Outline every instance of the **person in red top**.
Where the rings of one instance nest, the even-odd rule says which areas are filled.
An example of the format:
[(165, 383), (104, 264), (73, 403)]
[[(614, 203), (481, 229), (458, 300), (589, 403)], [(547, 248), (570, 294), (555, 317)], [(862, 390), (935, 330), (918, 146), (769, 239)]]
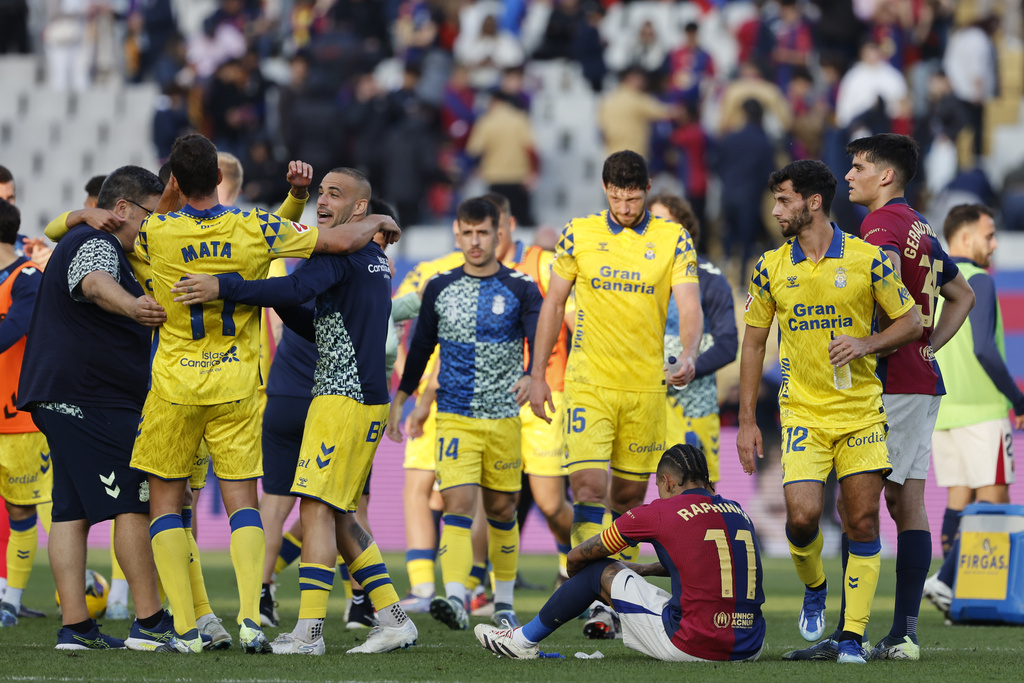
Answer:
[[(847, 178), (850, 201), (871, 210), (861, 225), (861, 238), (883, 249), (915, 301), (922, 320), (922, 336), (888, 356), (878, 358), (876, 372), (883, 385), (883, 402), (889, 425), (887, 444), (893, 469), (883, 486), (887, 507), (897, 527), (896, 591), (893, 621), (889, 634), (880, 640), (869, 654), (871, 659), (920, 659), (916, 628), (922, 592), (931, 560), (932, 544), (924, 501), (924, 491), (932, 446), (931, 438), (944, 388), (934, 353), (950, 340), (963, 323), (974, 304), (973, 290), (945, 252), (924, 217), (908, 205), (903, 193), (916, 172), (919, 153), (918, 143), (906, 136), (888, 133), (854, 140), (845, 150), (853, 159)], [(835, 643), (844, 625), (841, 617), (836, 633), (808, 649), (784, 654), (789, 659), (834, 659)], [(942, 315), (935, 317), (937, 297), (944, 297)], [(848, 553), (848, 538), (842, 535), (844, 566)], [(886, 327), (889, 320), (882, 319), (880, 325)]]
[[(616, 610), (625, 646), (664, 661), (753, 661), (760, 656), (764, 641), (762, 566), (753, 523), (738, 504), (714, 494), (704, 453), (689, 444), (678, 444), (665, 451), (655, 472), (659, 499), (626, 512), (601, 533), (581, 543), (570, 551), (568, 569), (571, 578), (556, 591), (533, 620), (521, 628), (508, 629), (481, 624), (474, 630), (480, 645), (500, 656), (529, 660), (539, 656), (538, 643), (560, 626), (573, 620), (595, 600), (601, 600)], [(609, 556), (641, 541), (651, 542), (660, 561), (644, 565), (610, 560)], [(645, 581), (643, 576), (666, 576), (671, 578), (671, 594)]]
[(0, 400), (3, 404), (3, 411), (0, 415), (0, 489), (10, 521), (10, 535), (6, 551), (7, 586), (0, 604), (0, 627), (17, 626), (22, 594), (30, 577), (38, 539), (37, 506), (51, 501), (52, 471), (49, 448), (45, 438), (33, 422), (30, 413), (17, 411), (17, 390), (25, 346), (25, 340), (43, 270), (28, 258), (16, 254), (15, 249), (20, 223), (20, 211), (5, 200), (0, 200)]

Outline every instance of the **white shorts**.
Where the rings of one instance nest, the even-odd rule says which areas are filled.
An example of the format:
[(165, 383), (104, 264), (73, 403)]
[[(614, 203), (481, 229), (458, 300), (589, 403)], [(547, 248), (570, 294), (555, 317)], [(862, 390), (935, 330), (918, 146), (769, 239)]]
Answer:
[[(665, 630), (662, 614), (671, 597), (669, 593), (647, 582), (635, 572), (625, 568), (614, 577), (611, 589), (612, 607), (618, 613), (625, 646), (659, 660), (679, 662), (706, 662), (713, 661), (692, 656), (678, 649), (672, 642)], [(760, 656), (759, 652), (745, 661), (754, 661)]]
[(974, 489), (995, 485), (1008, 485), (1014, 483), (1013, 444), (1012, 427), (1007, 417), (966, 426), (933, 432), (933, 442), (936, 483), (942, 487), (967, 487)]
[(931, 437), (942, 397), (922, 394), (883, 394), (882, 398), (889, 426), (886, 442), (893, 471), (888, 475), (887, 480), (902, 485), (908, 479), (927, 479), (932, 443)]

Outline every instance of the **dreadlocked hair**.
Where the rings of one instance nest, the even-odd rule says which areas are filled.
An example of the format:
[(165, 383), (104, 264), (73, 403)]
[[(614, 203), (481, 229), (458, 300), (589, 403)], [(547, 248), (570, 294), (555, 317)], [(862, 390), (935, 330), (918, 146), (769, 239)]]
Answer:
[(680, 483), (685, 483), (691, 481), (705, 484), (713, 491), (706, 456), (701, 450), (690, 444), (679, 443), (665, 451), (657, 467), (657, 472), (668, 472), (679, 479)]

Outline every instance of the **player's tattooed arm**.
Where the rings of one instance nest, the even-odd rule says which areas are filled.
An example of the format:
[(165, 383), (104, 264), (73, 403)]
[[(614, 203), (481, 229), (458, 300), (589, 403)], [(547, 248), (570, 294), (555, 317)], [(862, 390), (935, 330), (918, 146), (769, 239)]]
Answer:
[(623, 561), (619, 562), (642, 577), (653, 576), (667, 577), (671, 575), (660, 562), (645, 564)]
[(581, 571), (588, 563), (608, 557), (614, 553), (604, 543), (600, 534), (597, 534), (579, 544), (570, 551), (567, 557), (567, 572), (570, 577)]

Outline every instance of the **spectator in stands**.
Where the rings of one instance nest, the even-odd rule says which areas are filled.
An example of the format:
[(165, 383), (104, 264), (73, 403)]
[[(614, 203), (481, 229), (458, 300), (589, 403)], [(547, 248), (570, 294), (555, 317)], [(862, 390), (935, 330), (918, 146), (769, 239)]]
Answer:
[(141, 54), (141, 73), (148, 75), (158, 59), (164, 52), (167, 41), (178, 32), (178, 25), (172, 5), (172, 0), (147, 0), (144, 2), (132, 3), (133, 9), (131, 13), (141, 15), (142, 40), (140, 44)]
[(386, 4), (375, 0), (336, 0), (326, 14), (340, 27), (361, 39), (363, 51), (368, 54), (378, 54), (382, 56), (390, 52), (390, 30), (386, 8)]
[[(676, 121), (677, 125), (671, 136), (671, 144), (676, 156), (675, 168), (677, 176), (682, 184), (688, 201), (698, 224), (705, 224), (706, 197), (708, 181), (708, 170), (706, 164), (708, 145), (707, 135), (700, 124), (698, 111), (695, 104), (684, 103)], [(698, 244), (694, 244), (699, 254), (707, 254), (708, 230), (700, 230)]]
[(764, 233), (762, 210), (765, 180), (775, 167), (774, 150), (763, 125), (764, 109), (757, 99), (747, 99), (742, 106), (747, 121), (741, 129), (727, 134), (719, 140), (714, 152), (713, 167), (721, 182), (724, 241), (724, 255), (739, 272), (739, 282), (747, 279), (747, 264), (758, 252), (758, 241)]
[(598, 118), (598, 125), (604, 139), (606, 155), (625, 150), (633, 150), (647, 159), (650, 155), (651, 124), (656, 121), (666, 120), (672, 117), (674, 109), (664, 104), (645, 91), (646, 79), (644, 71), (637, 67), (630, 67), (623, 72), (618, 87), (603, 97), (599, 105)]
[(262, 127), (265, 104), (265, 93), (257, 73), (240, 60), (233, 59), (221, 64), (206, 90), (205, 107), (211, 130), (211, 138), (219, 150), (231, 152), (237, 156), (244, 155), (248, 140)]
[(684, 28), (684, 44), (671, 52), (668, 59), (669, 81), (669, 89), (672, 99), (693, 106), (698, 106), (701, 100), (702, 86), (706, 90), (710, 80), (715, 77), (715, 66), (712, 56), (701, 48), (698, 41), (699, 27), (696, 22), (689, 22)]
[(903, 0), (898, 0), (894, 2), (882, 2), (877, 5), (873, 19), (869, 29), (871, 37), (879, 47), (884, 58), (897, 70), (904, 72), (908, 63), (908, 53), (911, 43), (912, 8), (910, 3)]
[(540, 60), (561, 59), (572, 59), (574, 39), (584, 22), (584, 15), (581, 9), (579, 0), (555, 0), (556, 4), (551, 11), (541, 44), (534, 53), (533, 57)]
[(188, 114), (187, 105), (188, 91), (180, 86), (172, 82), (164, 87), (163, 94), (156, 99), (152, 130), (153, 142), (157, 150), (157, 155), (161, 162), (168, 160), (173, 143), (178, 137), (193, 131)]
[(212, 77), (220, 66), (230, 60), (241, 58), (245, 53), (247, 46), (244, 34), (230, 22), (217, 23), (212, 16), (203, 22), (202, 31), (191, 37), (187, 50), (188, 62), (193, 65), (197, 75), (202, 81)]
[(900, 108), (908, 93), (906, 82), (902, 74), (886, 61), (879, 47), (872, 39), (868, 37), (861, 47), (860, 59), (843, 77), (839, 85), (836, 107), (836, 124), (843, 129), (850, 126), (854, 120), (877, 105), (880, 97), (884, 104), (884, 111), (891, 119), (901, 114)]
[(537, 158), (529, 117), (512, 103), (504, 93), (499, 92), (494, 94), (487, 112), (475, 123), (466, 148), (467, 154), (480, 159), (479, 175), (489, 185), (489, 191), (508, 197), (512, 215), (520, 225), (532, 226), (536, 224), (531, 210), (530, 191), (536, 180)]
[(461, 36), (456, 40), (454, 54), (458, 62), (469, 68), (470, 83), (474, 87), (481, 90), (493, 88), (498, 85), (502, 69), (521, 66), (524, 60), (524, 54), (517, 38), (511, 32), (499, 30), (497, 19), (493, 14), (489, 14), (483, 20), (479, 33), (475, 36)]
[(985, 102), (995, 96), (997, 88), (997, 63), (995, 49), (992, 38), (999, 25), (999, 20), (992, 15), (967, 26), (957, 29), (949, 38), (943, 61), (943, 68), (950, 82), (954, 95), (961, 101), (974, 132), (974, 151), (976, 155), (981, 155), (983, 135), (983, 111)]
[[(387, 96), (381, 90), (371, 74), (365, 74), (358, 78), (354, 91), (354, 98), (341, 113), (351, 158), (351, 165), (360, 170), (370, 179), (371, 187), (384, 187), (384, 159), (381, 148), (381, 142), (386, 139), (394, 118), (402, 114), (402, 110), (390, 103)], [(295, 135), (303, 135), (311, 147), (316, 145), (317, 135), (295, 131)], [(409, 221), (404, 213), (400, 213), (403, 223), (408, 225)], [(336, 162), (328, 161), (330, 165)]]
[(403, 109), (404, 115), (397, 119), (387, 130), (382, 148), (377, 153), (381, 155), (383, 178), (382, 196), (388, 197), (394, 204), (405, 226), (418, 225), (423, 219), (422, 203), (430, 184), (448, 179), (439, 168), (435, 117), (432, 109), (420, 99), (407, 96)]
[(272, 156), (270, 146), (264, 138), (256, 138), (250, 144), (245, 158), (242, 191), (244, 201), (264, 207), (275, 207), (281, 203), (289, 189), (289, 184), (281, 177), (280, 164)]
[(921, 7), (911, 35), (913, 45), (918, 51), (918, 61), (912, 66), (908, 74), (913, 95), (914, 117), (925, 116), (928, 103), (928, 84), (931, 77), (941, 71), (943, 54), (946, 48), (946, 39), (952, 26), (954, 6), (952, 0), (927, 0)]
[(853, 0), (811, 0), (818, 8), (820, 15), (815, 25), (815, 47), (823, 59), (827, 58), (838, 59), (845, 65), (853, 63), (857, 59), (859, 42), (866, 26), (855, 13)]
[(26, 54), (30, 52), (30, 44), (28, 30), (29, 8), (26, 0), (0, 0), (0, 54), (13, 53)]
[(654, 24), (650, 21), (644, 21), (634, 40), (619, 43), (620, 50), (614, 53), (609, 49), (606, 53), (606, 58), (611, 68), (620, 70), (627, 67), (632, 67), (641, 69), (649, 79), (660, 75), (664, 70), (668, 53), (659, 36)]
[(804, 16), (796, 0), (780, 0), (778, 20), (772, 23), (773, 45), (771, 52), (771, 62), (775, 72), (775, 81), (784, 92), (787, 88), (795, 67), (808, 67), (812, 45), (811, 25)]
[(578, 24), (572, 43), (572, 58), (580, 63), (584, 77), (588, 82), (595, 93), (600, 92), (604, 86), (604, 81), (608, 71), (604, 56), (605, 42), (600, 33), (600, 28), (605, 16), (604, 10), (600, 3), (592, 0), (583, 5), (583, 21)]
[(794, 115), (793, 124), (791, 129), (792, 155), (794, 159), (812, 159), (821, 157), (822, 137), (830, 110), (827, 100), (816, 88), (810, 71), (804, 67), (794, 68), (787, 89), (787, 98)]
[(49, 6), (49, 15), (47, 25), (44, 31), (48, 80), (53, 89), (59, 91), (75, 90), (80, 92), (87, 89), (90, 81), (89, 66), (89, 46), (86, 34), (86, 22), (89, 6), (87, 0), (59, 0)]
[(737, 130), (747, 125), (747, 117), (743, 104), (750, 99), (758, 100), (763, 111), (769, 112), (774, 116), (782, 130), (789, 130), (792, 123), (792, 112), (781, 89), (773, 83), (767, 80), (761, 67), (754, 60), (740, 64), (738, 78), (727, 85), (724, 89), (720, 103), (719, 130), (723, 135)]

